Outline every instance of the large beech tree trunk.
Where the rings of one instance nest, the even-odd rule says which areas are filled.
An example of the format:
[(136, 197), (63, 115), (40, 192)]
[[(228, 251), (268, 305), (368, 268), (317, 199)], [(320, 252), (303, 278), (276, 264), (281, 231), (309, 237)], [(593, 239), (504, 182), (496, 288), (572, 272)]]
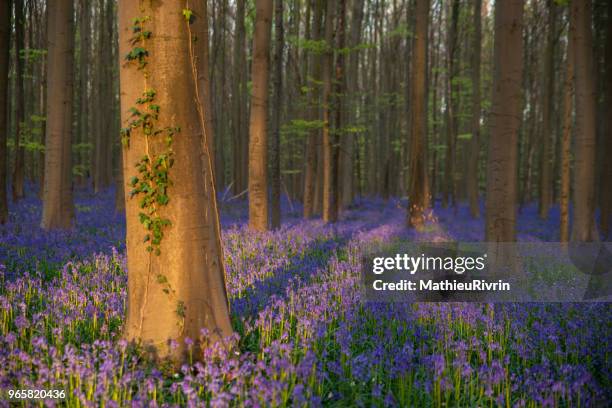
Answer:
[(571, 4), (570, 33), (574, 48), (576, 120), (574, 171), (574, 180), (572, 236), (572, 241), (586, 242), (593, 241), (597, 236), (594, 214), (595, 210), (595, 153), (596, 131), (595, 121), (596, 115), (596, 98), (593, 65), (593, 60), (591, 20), (591, 0), (573, 0)]
[(267, 134), (269, 61), (272, 11), (273, 7), (272, 0), (257, 0), (253, 49), (252, 78), (252, 90), (250, 120), (249, 159), (249, 227), (255, 230), (264, 231), (268, 229), (268, 200), (267, 177)]
[(487, 178), (486, 213), (486, 242), (515, 242), (516, 205), (517, 193), (517, 148), (518, 136), (521, 120), (521, 105), (522, 93), (521, 89), (523, 60), (523, 0), (508, 0), (495, 3), (494, 71), (492, 105), (490, 116), (490, 133)]
[(470, 141), (470, 157), (468, 161), (467, 189), (471, 216), (477, 219), (480, 215), (478, 191), (478, 169), (480, 145), (480, 119), (481, 115), (480, 82), (481, 57), (482, 47), (482, 29), (481, 16), (482, 0), (474, 0), (473, 22), (474, 26), (472, 58), (472, 114), (471, 123), (472, 137)]
[(7, 164), (8, 160), (7, 151), (8, 117), (7, 113), (9, 80), (8, 79), (10, 54), (11, 12), (11, 1), (4, 1), (0, 3), (0, 224), (6, 223), (8, 218), (7, 181)]
[[(129, 340), (138, 341), (159, 357), (170, 357), (177, 361), (186, 357), (185, 338), (198, 339), (203, 328), (208, 329), (212, 339), (217, 340), (231, 334), (232, 330), (228, 308), (213, 175), (214, 157), (208, 147), (213, 136), (205, 127), (204, 89), (201, 90), (202, 46), (206, 41), (204, 4), (200, 1), (191, 3), (193, 13), (189, 24), (183, 13), (187, 6), (185, 1), (169, 0), (158, 4), (119, 1), (120, 77), (122, 126), (127, 128), (133, 119), (132, 108), (146, 109), (146, 105), (139, 105), (136, 101), (148, 91), (156, 92), (152, 103), (160, 108), (154, 127), (160, 129), (181, 128), (174, 136), (171, 147), (175, 162), (167, 171), (172, 184), (167, 189), (168, 204), (157, 206), (158, 215), (171, 223), (164, 228), (158, 255), (147, 250), (148, 242), (143, 242), (147, 231), (139, 219), (141, 212), (139, 194), (129, 199), (132, 186), (125, 186), (126, 199), (128, 286), (128, 309), (124, 335)], [(146, 136), (142, 127), (134, 127), (130, 133), (128, 143), (123, 148), (123, 171), (125, 181), (137, 175), (136, 165), (145, 154), (154, 159), (168, 152), (166, 134)], [(144, 28), (152, 34), (140, 45), (148, 53), (145, 71), (138, 69), (138, 62), (128, 62), (123, 59), (135, 47), (132, 43), (134, 19), (146, 17)], [(169, 340), (176, 340), (178, 348), (169, 347)]]
[(73, 213), (71, 177), (71, 157), (73, 82), (73, 0), (51, 0), (48, 5), (49, 15), (47, 29), (49, 45), (48, 50), (48, 65), (47, 78), (48, 82), (46, 135), (45, 148), (45, 171), (43, 195), (43, 207), (41, 227), (45, 229), (67, 228), (71, 226)]
[(410, 81), (411, 96), (412, 106), (410, 110), (411, 114), (410, 147), (410, 162), (408, 194), (409, 195), (408, 226), (419, 229), (423, 227), (424, 221), (424, 211), (428, 205), (427, 192), (426, 136), (427, 124), (426, 94), (427, 90), (426, 81), (426, 58), (429, 10), (429, 0), (416, 0), (416, 21), (415, 36), (413, 48), (413, 63)]

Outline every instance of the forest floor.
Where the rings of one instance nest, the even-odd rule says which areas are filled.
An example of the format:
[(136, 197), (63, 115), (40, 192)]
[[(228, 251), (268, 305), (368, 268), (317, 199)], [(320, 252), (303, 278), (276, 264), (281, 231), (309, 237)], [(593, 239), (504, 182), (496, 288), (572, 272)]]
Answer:
[[(123, 216), (114, 212), (114, 193), (110, 190), (95, 196), (87, 191), (76, 194), (76, 227), (70, 231), (43, 232), (38, 226), (42, 207), (34, 194), (10, 209), (11, 224), (0, 227), (0, 389), (65, 389), (69, 406), (157, 405), (276, 406), (609, 406), (612, 402), (612, 307), (609, 303), (575, 304), (382, 303), (364, 302), (360, 290), (360, 251), (367, 245), (404, 240), (483, 240), (483, 220), (472, 220), (463, 206), (457, 210), (435, 208), (424, 233), (416, 233), (405, 228), (405, 210), (399, 201), (363, 200), (343, 215), (343, 219), (332, 227), (319, 220), (300, 221), (298, 208), (286, 208), (283, 226), (277, 231), (257, 234), (245, 228), (246, 206), (244, 202), (221, 203), (228, 292), (236, 335), (233, 348), (211, 346), (175, 372), (170, 365), (155, 365), (143, 357), (143, 353), (120, 339), (126, 299), (126, 282)], [(558, 215), (553, 209), (548, 221), (540, 221), (534, 208), (526, 207), (519, 216), (519, 241), (555, 241)]]

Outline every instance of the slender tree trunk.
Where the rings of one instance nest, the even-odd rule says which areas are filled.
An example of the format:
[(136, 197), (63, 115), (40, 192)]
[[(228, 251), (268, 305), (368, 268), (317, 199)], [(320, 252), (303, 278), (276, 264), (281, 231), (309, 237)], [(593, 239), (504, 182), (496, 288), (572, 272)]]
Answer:
[(600, 227), (604, 240), (610, 238), (610, 225), (612, 214), (612, 188), (610, 188), (610, 182), (612, 179), (612, 84), (612, 2), (608, 1), (608, 9), (605, 58), (606, 63), (605, 68), (606, 77), (605, 82), (605, 108), (607, 112), (604, 135), (605, 145), (605, 155), (606, 159), (602, 168), (600, 192), (600, 208), (601, 212), (600, 219)]
[(43, 207), (41, 227), (45, 229), (64, 228), (69, 228), (72, 223), (73, 210), (72, 206), (71, 165), (72, 110), (73, 84), (72, 70), (74, 57), (73, 52), (73, 0), (50, 0), (49, 4), (48, 35), (49, 42), (48, 53), (48, 71), (47, 118), (45, 152), (45, 174), (43, 198)]
[(595, 119), (596, 113), (596, 98), (593, 65), (591, 18), (591, 0), (572, 0), (571, 7), (570, 30), (574, 44), (576, 116), (575, 155), (574, 164), (574, 192), (573, 199), (574, 207), (572, 229), (572, 241), (589, 242), (597, 239), (594, 215), (595, 209), (595, 153), (596, 131)]
[[(306, 159), (304, 183), (303, 217), (307, 219), (311, 217), (315, 211), (315, 190), (317, 174), (317, 139), (319, 139), (319, 129), (314, 129), (309, 131), (307, 138), (306, 151)], [(313, 27), (314, 39), (318, 42), (321, 38), (321, 25), (323, 4), (322, 0), (315, 0), (315, 10)], [(310, 120), (315, 120), (319, 118), (320, 107), (319, 106), (319, 85), (315, 83), (312, 86), (312, 97), (310, 103)], [(321, 76), (321, 57), (318, 55), (310, 55), (313, 79), (318, 80)]]
[(523, 43), (522, 39), (523, 17), (523, 0), (509, 0), (495, 3), (494, 71), (492, 105), (490, 117), (490, 134), (487, 175), (486, 220), (485, 238), (489, 242), (515, 242), (517, 184), (517, 145), (521, 119), (521, 90), (523, 59)]
[[(89, 78), (90, 40), (90, 15), (91, 3), (85, 0), (80, 0), (80, 35), (79, 88), (80, 89), (79, 96), (79, 139), (81, 143), (85, 143), (88, 139), (89, 123), (89, 89), (88, 82)], [(85, 155), (81, 149), (78, 154), (78, 163), (83, 169), (85, 162)], [(87, 182), (85, 173), (79, 177), (78, 184), (83, 185)]]
[(560, 242), (569, 242), (569, 213), (570, 191), (571, 146), (571, 139), (573, 119), (572, 113), (573, 109), (572, 99), (573, 95), (574, 71), (574, 59), (573, 42), (570, 40), (567, 45), (566, 74), (564, 82), (563, 119), (563, 124), (561, 144), (561, 155), (560, 196)]
[[(336, 205), (336, 220), (342, 208), (342, 203), (340, 193), (340, 181), (342, 169), (340, 165), (341, 161), (341, 153), (343, 149), (343, 142), (347, 136), (340, 136), (344, 131), (345, 114), (343, 108), (342, 102), (345, 97), (346, 84), (345, 63), (345, 58), (343, 53), (339, 52), (336, 58), (335, 71), (335, 136), (332, 138), (333, 142), (333, 152), (332, 157), (334, 165), (334, 170), (332, 174), (332, 182), (333, 198), (332, 205)], [(339, 17), (336, 31), (337, 41), (336, 49), (341, 50), (345, 49), (346, 36), (346, 0), (339, 0), (338, 6)], [(353, 159), (343, 152), (344, 161)]]
[(328, 0), (325, 21), (325, 42), (327, 48), (323, 56), (323, 143), (323, 212), (322, 217), (325, 222), (332, 223), (337, 220), (337, 206), (336, 201), (337, 197), (334, 190), (334, 174), (337, 170), (336, 164), (335, 143), (335, 135), (333, 135), (331, 130), (332, 126), (331, 122), (332, 118), (332, 81), (333, 59), (334, 31), (335, 10), (336, 2)]
[(256, 15), (253, 48), (252, 79), (253, 87), (251, 101), (250, 126), (249, 155), (249, 227), (255, 230), (264, 231), (268, 229), (267, 150), (267, 131), (269, 62), (272, 9), (272, 0), (256, 0)]
[(7, 148), (8, 118), (7, 111), (9, 83), (8, 74), (9, 76), (11, 18), (11, 1), (5, 1), (0, 3), (0, 224), (5, 224), (8, 220), (7, 180), (7, 165), (8, 161)]
[(18, 201), (24, 197), (24, 181), (25, 151), (21, 144), (21, 136), (24, 131), (23, 126), (25, 122), (24, 79), (23, 81), (24, 66), (23, 59), (21, 54), (24, 49), (24, 29), (25, 23), (23, 10), (24, 8), (23, 0), (15, 0), (15, 50), (16, 60), (15, 99), (16, 108), (15, 125), (15, 159), (12, 180), (12, 195), (14, 202)]
[(481, 57), (482, 47), (482, 31), (481, 16), (482, 0), (474, 0), (474, 9), (473, 22), (474, 28), (473, 39), (472, 62), (472, 120), (471, 125), (472, 133), (472, 137), (470, 141), (470, 157), (468, 161), (468, 169), (467, 186), (471, 216), (474, 218), (480, 218), (478, 179), (478, 168), (480, 145), (480, 121), (481, 115), (480, 82)]
[(281, 219), (281, 177), (280, 154), (280, 127), (282, 107), (283, 65), (284, 36), (283, 19), (283, 0), (275, 0), (276, 4), (275, 13), (275, 41), (274, 70), (275, 70), (273, 104), (274, 108), (272, 114), (272, 136), (270, 146), (271, 178), (271, 228), (276, 229), (280, 227)]
[(237, 0), (236, 5), (234, 55), (234, 79), (233, 83), (234, 119), (234, 137), (235, 143), (234, 156), (234, 194), (237, 195), (243, 192), (247, 187), (247, 181), (248, 177), (247, 173), (248, 139), (247, 116), (247, 92), (246, 88), (247, 76), (247, 68), (245, 42), (245, 0)]
[(542, 152), (540, 174), (540, 187), (539, 216), (543, 219), (547, 218), (549, 209), (552, 203), (552, 140), (553, 135), (552, 116), (555, 78), (554, 71), (554, 59), (555, 55), (554, 48), (556, 40), (556, 8), (554, 0), (547, 0), (548, 7), (548, 27), (546, 51), (544, 66), (544, 87), (542, 95)]
[(408, 226), (413, 228), (420, 229), (424, 226), (424, 212), (427, 206), (427, 183), (426, 142), (427, 120), (426, 97), (427, 90), (426, 77), (426, 58), (429, 12), (429, 0), (416, 0), (416, 19), (415, 36), (413, 48), (413, 61), (411, 81), (412, 98), (410, 144), (410, 167), (408, 192), (409, 196)]
[[(176, 361), (187, 359), (186, 338), (199, 339), (202, 329), (208, 329), (212, 340), (219, 340), (232, 333), (225, 287), (222, 251), (218, 233), (218, 217), (213, 174), (214, 158), (209, 150), (205, 125), (199, 74), (202, 42), (206, 42), (203, 3), (193, 4), (194, 9), (186, 9), (185, 1), (171, 0), (152, 7), (149, 3), (119, 1), (121, 110), (123, 127), (131, 129), (128, 142), (123, 147), (123, 174), (127, 181), (138, 175), (137, 168), (145, 154), (151, 163), (168, 154), (168, 130), (160, 134), (145, 134), (143, 126), (130, 125), (134, 117), (130, 109), (140, 105), (137, 100), (153, 93), (153, 99), (148, 102), (160, 108), (151, 125), (157, 129), (176, 129), (171, 146), (174, 162), (168, 169), (167, 177), (173, 182), (167, 189), (167, 203), (156, 203), (155, 216), (168, 220), (169, 225), (163, 226), (163, 235), (158, 244), (159, 254), (146, 250), (151, 243), (143, 239), (148, 231), (139, 219), (143, 211), (138, 194), (126, 201), (128, 280), (128, 308), (124, 335), (128, 340), (140, 342), (157, 357), (170, 357)], [(151, 36), (139, 40), (139, 45), (148, 52), (146, 67), (138, 69), (138, 61), (127, 62), (124, 58), (135, 46), (130, 42), (137, 34), (133, 29), (135, 17), (139, 19)], [(191, 10), (193, 18), (187, 21), (183, 10)], [(176, 341), (177, 348), (169, 347), (169, 340)], [(126, 186), (126, 197), (133, 187)]]

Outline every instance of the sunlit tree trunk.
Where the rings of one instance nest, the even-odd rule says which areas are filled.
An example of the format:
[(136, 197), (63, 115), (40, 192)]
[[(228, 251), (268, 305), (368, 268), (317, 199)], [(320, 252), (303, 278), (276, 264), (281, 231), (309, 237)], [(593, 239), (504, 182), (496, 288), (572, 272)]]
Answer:
[(272, 0), (257, 0), (254, 37), (253, 44), (253, 58), (251, 79), (252, 83), (249, 141), (249, 227), (255, 230), (266, 231), (268, 226), (267, 149), (268, 145), (267, 140), (268, 96), (269, 63), (272, 9)]
[(594, 81), (591, 18), (591, 0), (573, 0), (571, 6), (570, 31), (574, 47), (575, 77), (576, 128), (575, 137), (573, 213), (572, 232), (572, 241), (587, 242), (597, 239), (594, 214), (595, 210), (595, 152), (596, 130), (595, 122), (596, 112), (596, 97)]
[[(139, 194), (126, 200), (128, 287), (128, 304), (124, 335), (128, 340), (139, 342), (156, 357), (167, 357), (179, 361), (187, 358), (185, 339), (197, 340), (201, 335), (201, 329), (208, 329), (211, 341), (218, 340), (231, 334), (232, 330), (228, 309), (213, 175), (214, 158), (208, 148), (206, 138), (215, 136), (206, 133), (204, 124), (203, 91), (200, 87), (201, 43), (208, 41), (203, 30), (205, 15), (202, 3), (191, 3), (191, 10), (185, 1), (171, 0), (156, 4), (119, 1), (120, 78), (122, 127), (129, 127), (133, 118), (132, 107), (147, 108), (136, 101), (148, 92), (154, 91), (153, 104), (159, 107), (159, 114), (153, 125), (158, 129), (178, 128), (171, 145), (174, 161), (167, 174), (172, 183), (167, 190), (167, 205), (157, 204), (156, 214), (171, 223), (163, 229), (158, 255), (147, 250), (151, 242), (143, 240), (147, 231), (139, 219), (141, 212)], [(139, 175), (136, 166), (145, 154), (153, 160), (168, 152), (166, 133), (145, 135), (142, 126), (133, 127), (123, 148), (123, 173), (126, 180)], [(134, 19), (146, 17), (144, 28), (152, 34), (139, 45), (147, 52), (146, 76), (135, 61), (128, 63), (123, 58), (135, 47), (132, 43)], [(188, 24), (185, 9), (193, 13)], [(126, 198), (133, 187), (126, 185)], [(169, 345), (170, 340), (176, 341), (176, 348)]]
[(456, 203), (455, 168), (456, 126), (455, 110), (457, 97), (453, 80), (456, 75), (456, 66), (457, 36), (459, 13), (459, 0), (453, 0), (451, 8), (451, 21), (448, 33), (447, 60), (447, 65), (448, 71), (446, 76), (447, 80), (445, 84), (446, 106), (446, 113), (445, 117), (446, 123), (446, 145), (445, 168), (445, 178), (444, 191), (442, 203), (445, 208), (449, 202), (454, 207)]
[(73, 39), (73, 0), (51, 0), (48, 5), (49, 9), (49, 16), (47, 29), (49, 42), (48, 55), (48, 67), (47, 118), (45, 152), (45, 171), (42, 220), (41, 225), (43, 229), (67, 228), (71, 226), (73, 213), (71, 177), (71, 158), (73, 79)]
[(0, 3), (0, 224), (6, 223), (8, 219), (7, 180), (7, 164), (8, 160), (7, 149), (8, 118), (7, 111), (9, 82), (8, 77), (10, 56), (9, 52), (10, 48), (11, 18), (11, 1), (4, 1)]
[(470, 141), (470, 156), (468, 160), (468, 167), (467, 186), (470, 209), (470, 213), (473, 218), (478, 218), (480, 215), (479, 203), (478, 174), (478, 168), (480, 145), (480, 121), (481, 115), (480, 82), (481, 57), (482, 47), (482, 21), (481, 16), (482, 0), (474, 0), (473, 23), (474, 30), (473, 34), (472, 65), (472, 114), (471, 123), (472, 137)]
[(24, 197), (24, 182), (25, 150), (21, 146), (22, 140), (23, 126), (25, 122), (24, 80), (24, 64), (22, 52), (24, 49), (24, 28), (25, 24), (24, 15), (24, 7), (23, 0), (15, 0), (15, 43), (16, 65), (15, 69), (16, 73), (15, 84), (15, 104), (16, 108), (15, 121), (15, 148), (14, 146), (15, 156), (14, 167), (12, 177), (12, 196), (14, 201), (18, 201)]
[(427, 90), (426, 77), (426, 58), (429, 12), (429, 0), (416, 0), (416, 18), (415, 37), (413, 47), (413, 62), (410, 88), (412, 97), (410, 142), (410, 163), (408, 195), (409, 195), (408, 226), (418, 229), (422, 228), (424, 223), (424, 212), (427, 206), (427, 185), (426, 140), (427, 120), (426, 97)]
[(515, 242), (517, 186), (517, 146), (521, 117), (523, 50), (522, 30), (523, 26), (523, 0), (509, 0), (495, 3), (495, 23), (493, 92), (490, 119), (490, 134), (487, 175), (486, 220), (485, 239), (489, 242)]

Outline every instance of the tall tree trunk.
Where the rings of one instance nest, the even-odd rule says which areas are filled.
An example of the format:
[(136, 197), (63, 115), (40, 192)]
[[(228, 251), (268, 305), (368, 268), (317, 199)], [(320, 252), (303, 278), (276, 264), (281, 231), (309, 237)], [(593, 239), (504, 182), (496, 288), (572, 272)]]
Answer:
[(233, 120), (234, 124), (234, 187), (233, 191), (235, 195), (242, 193), (247, 187), (248, 174), (247, 173), (248, 139), (247, 116), (247, 91), (246, 87), (247, 79), (247, 69), (245, 41), (245, 0), (236, 0), (236, 6), (235, 29), (235, 37), (233, 53), (234, 65), (234, 75), (233, 88), (234, 116)]
[(595, 152), (596, 130), (595, 120), (596, 112), (596, 97), (594, 80), (591, 20), (591, 0), (572, 0), (571, 7), (570, 30), (574, 47), (575, 79), (576, 123), (574, 171), (574, 189), (573, 200), (574, 206), (572, 228), (572, 241), (589, 242), (597, 239), (594, 215), (595, 209)]
[[(167, 189), (167, 200), (146, 205), (144, 211), (168, 223), (161, 226), (163, 234), (157, 242), (143, 240), (148, 231), (141, 222), (143, 211), (138, 193), (126, 202), (128, 278), (128, 308), (124, 336), (129, 340), (140, 342), (157, 357), (170, 357), (177, 361), (187, 358), (185, 338), (198, 339), (203, 328), (208, 329), (212, 340), (218, 340), (232, 333), (225, 287), (222, 251), (218, 233), (218, 215), (214, 190), (213, 161), (206, 138), (214, 136), (205, 133), (203, 102), (199, 76), (202, 41), (206, 43), (203, 3), (194, 4), (195, 9), (186, 9), (185, 1), (174, 0), (153, 6), (148, 3), (139, 6), (137, 2), (119, 2), (121, 113), (124, 129), (130, 129), (123, 150), (123, 174), (127, 181), (139, 176), (137, 166), (142, 164), (143, 154), (150, 164), (163, 159), (171, 147), (174, 163), (167, 168), (167, 177), (173, 182)], [(148, 126), (134, 125), (133, 109), (148, 109), (158, 112)], [(139, 58), (125, 62), (124, 58), (135, 46), (131, 41), (138, 37), (137, 45), (146, 50), (146, 65), (139, 69)], [(134, 32), (134, 18), (142, 26), (140, 31)], [(128, 197), (135, 185), (132, 181), (125, 191)], [(150, 128), (163, 130), (161, 134), (143, 131)], [(176, 340), (177, 348), (169, 347), (169, 340)], [(184, 15), (184, 9), (192, 12), (191, 19)], [(150, 245), (157, 245), (158, 251), (149, 251)], [(147, 38), (138, 36), (143, 32), (151, 32)], [(143, 104), (136, 101), (143, 97), (147, 99)], [(168, 138), (172, 139), (170, 148)]]
[(544, 88), (542, 94), (542, 152), (540, 174), (540, 187), (539, 216), (543, 219), (547, 218), (549, 209), (552, 203), (552, 136), (553, 138), (552, 113), (554, 102), (553, 98), (555, 79), (554, 65), (556, 34), (556, 8), (554, 0), (547, 0), (548, 7), (548, 19), (546, 52), (544, 66)]
[(605, 61), (606, 61), (605, 68), (606, 77), (605, 82), (605, 108), (607, 111), (604, 135), (605, 145), (605, 157), (608, 158), (604, 162), (600, 179), (601, 180), (600, 193), (600, 227), (602, 235), (606, 241), (610, 236), (610, 225), (612, 214), (612, 189), (609, 184), (612, 179), (612, 139), (612, 2), (608, 1), (607, 28), (606, 38)]
[(284, 37), (283, 18), (283, 0), (276, 0), (275, 17), (275, 31), (274, 80), (274, 87), (272, 119), (272, 136), (270, 145), (271, 179), (271, 228), (276, 229), (280, 227), (281, 219), (281, 177), (280, 154), (280, 126), (282, 109), (283, 63)]
[[(91, 5), (89, 1), (80, 0), (80, 36), (79, 87), (79, 139), (81, 143), (85, 143), (88, 139), (89, 123), (89, 100), (90, 96), (88, 83), (89, 79), (90, 39), (90, 13)], [(85, 155), (82, 149), (79, 150), (77, 162), (83, 168), (85, 163)], [(79, 184), (83, 185), (87, 181), (84, 173), (79, 179)]]
[(43, 207), (41, 227), (45, 229), (64, 228), (70, 228), (72, 221), (73, 213), (71, 177), (72, 100), (74, 47), (73, 26), (73, 0), (50, 0), (49, 5), (48, 34), (48, 67), (47, 118), (45, 152), (45, 173), (43, 197)]
[(456, 100), (457, 96), (454, 87), (453, 80), (456, 75), (456, 65), (455, 56), (457, 48), (457, 30), (459, 15), (459, 0), (453, 0), (451, 8), (451, 22), (448, 34), (447, 66), (448, 72), (446, 76), (445, 93), (447, 101), (446, 108), (446, 137), (445, 176), (445, 184), (443, 198), (442, 202), (444, 207), (450, 202), (453, 208), (456, 204), (455, 171), (456, 124), (455, 119)]
[(10, 40), (11, 26), (11, 1), (5, 1), (0, 4), (0, 224), (5, 224), (8, 220), (7, 180), (7, 166), (8, 162), (7, 147), (8, 119), (7, 111), (9, 83)]
[(567, 45), (566, 60), (566, 72), (564, 81), (563, 118), (563, 124), (561, 144), (561, 157), (560, 194), (559, 198), (560, 204), (560, 242), (569, 242), (569, 213), (570, 191), (571, 145), (571, 139), (573, 119), (573, 105), (572, 100), (573, 94), (574, 72), (574, 50), (573, 41), (569, 40)]
[(470, 213), (473, 218), (479, 218), (480, 214), (479, 201), (478, 176), (478, 168), (480, 145), (480, 126), (481, 110), (480, 87), (480, 78), (482, 43), (482, 29), (481, 16), (482, 0), (474, 0), (474, 8), (473, 23), (474, 27), (473, 38), (472, 63), (472, 120), (471, 125), (472, 133), (472, 137), (470, 141), (470, 157), (468, 161), (468, 167), (467, 186), (470, 209)]
[(264, 231), (268, 229), (267, 150), (267, 131), (269, 62), (272, 9), (273, 9), (272, 0), (256, 0), (256, 10), (255, 29), (253, 42), (252, 87), (250, 122), (249, 159), (249, 227), (255, 230)]
[(325, 37), (326, 49), (323, 56), (323, 120), (323, 207), (322, 217), (324, 221), (332, 223), (337, 220), (337, 206), (336, 201), (337, 197), (334, 190), (334, 174), (337, 170), (336, 164), (335, 143), (335, 135), (331, 132), (332, 108), (332, 82), (334, 35), (335, 5), (337, 5), (335, 1), (328, 1), (327, 5), (325, 21)]
[[(352, 50), (349, 56), (349, 62), (347, 70), (347, 82), (348, 94), (351, 99), (352, 103), (351, 107), (348, 111), (348, 120), (350, 125), (354, 125), (357, 120), (357, 107), (359, 99), (358, 95), (359, 89), (358, 78), (359, 58), (360, 54), (357, 48), (361, 40), (364, 0), (354, 0), (351, 15), (350, 44)], [(344, 138), (343, 144), (344, 158), (341, 162), (342, 167), (341, 198), (341, 203), (345, 207), (351, 204), (354, 194), (354, 160), (355, 142), (356, 134), (347, 134)]]
[[(315, 213), (317, 169), (317, 146), (320, 133), (318, 129), (311, 129), (307, 137), (306, 148), (306, 157), (304, 183), (303, 217), (308, 219)], [(315, 10), (313, 28), (314, 40), (319, 41), (321, 38), (323, 0), (314, 0), (315, 4)], [(312, 89), (312, 95), (309, 112), (310, 120), (314, 121), (318, 119), (320, 110), (319, 103), (319, 85), (313, 82)], [(310, 57), (310, 66), (312, 70), (312, 77), (317, 81), (321, 76), (321, 57), (313, 53)]]
[(523, 53), (522, 29), (523, 25), (523, 0), (509, 0), (495, 3), (494, 70), (492, 104), (490, 116), (490, 134), (487, 175), (486, 220), (485, 239), (489, 242), (515, 242), (516, 229), (517, 169), (517, 149), (518, 135), (521, 122), (521, 112)]
[[(333, 198), (332, 205), (336, 205), (336, 219), (342, 207), (342, 203), (340, 193), (340, 179), (341, 175), (340, 158), (340, 153), (343, 149), (343, 142), (346, 137), (339, 135), (344, 134), (345, 113), (343, 109), (342, 100), (346, 97), (345, 92), (346, 88), (345, 59), (343, 52), (339, 52), (336, 58), (335, 71), (335, 137), (333, 137), (333, 153), (332, 158), (334, 165), (334, 170), (332, 174), (332, 182)], [(337, 49), (342, 51), (345, 47), (346, 37), (346, 0), (339, 0), (338, 7), (339, 18), (336, 31), (337, 39)], [(343, 154), (344, 161), (353, 159)]]
[(12, 180), (12, 196), (14, 201), (18, 201), (24, 197), (24, 181), (25, 151), (21, 144), (21, 138), (25, 121), (24, 81), (23, 79), (24, 67), (23, 59), (21, 54), (24, 49), (24, 29), (25, 23), (23, 10), (24, 10), (23, 0), (15, 0), (15, 52), (16, 58), (15, 101), (16, 106), (15, 127), (15, 159)]
[(410, 167), (408, 192), (409, 196), (408, 226), (413, 228), (420, 229), (424, 226), (424, 212), (427, 206), (427, 183), (426, 142), (427, 120), (426, 97), (427, 90), (426, 77), (426, 57), (429, 14), (429, 0), (416, 0), (416, 16), (415, 36), (413, 48), (413, 63), (410, 89), (412, 96), (410, 144)]

